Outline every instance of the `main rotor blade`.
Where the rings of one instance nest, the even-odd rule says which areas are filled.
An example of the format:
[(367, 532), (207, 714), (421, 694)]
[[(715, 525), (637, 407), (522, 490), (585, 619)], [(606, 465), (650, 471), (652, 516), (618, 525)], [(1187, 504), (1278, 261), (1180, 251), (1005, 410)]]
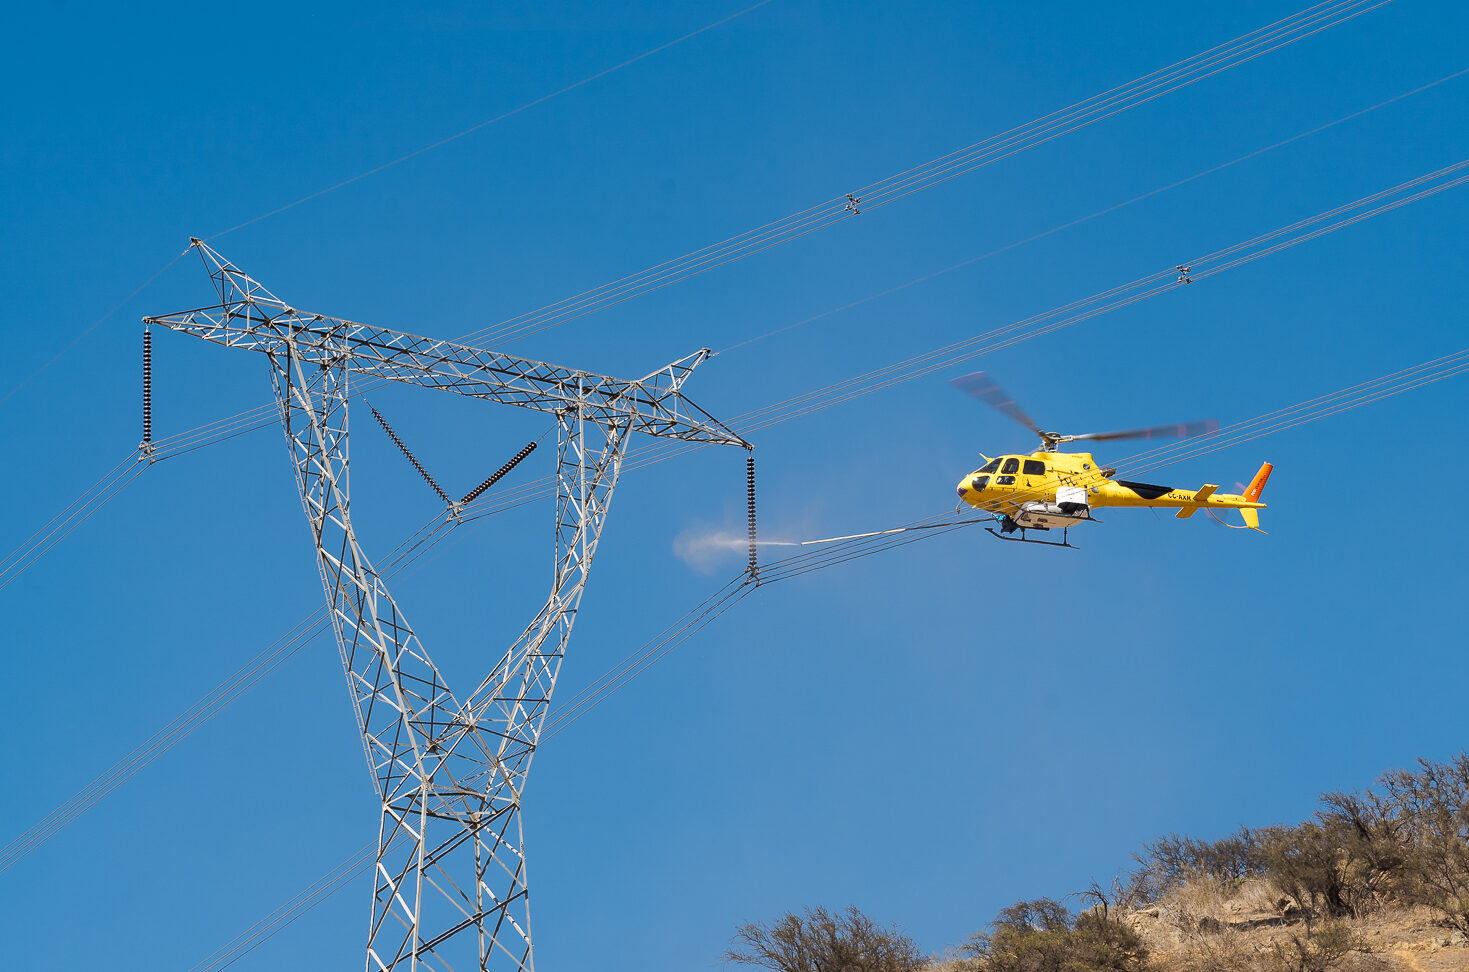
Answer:
[(1217, 420), (1212, 419), (1201, 421), (1163, 425), (1124, 431), (1078, 435), (1069, 437), (1073, 440), (1084, 440), (1105, 441), (1127, 439), (1182, 439), (1210, 434), (1218, 430), (1219, 424)]
[(994, 408), (1013, 420), (1025, 426), (1038, 435), (1042, 433), (1035, 423), (986, 372), (980, 371), (951, 379), (950, 383), (961, 390)]

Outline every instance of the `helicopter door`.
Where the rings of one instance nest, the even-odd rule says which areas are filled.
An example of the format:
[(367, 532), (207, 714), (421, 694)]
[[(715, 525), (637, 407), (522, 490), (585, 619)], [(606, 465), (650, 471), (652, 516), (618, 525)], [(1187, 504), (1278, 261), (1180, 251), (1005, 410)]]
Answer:
[(1027, 459), (1023, 461), (1023, 482), (1026, 487), (1040, 487), (1045, 485), (1046, 471), (1045, 463), (1041, 460)]

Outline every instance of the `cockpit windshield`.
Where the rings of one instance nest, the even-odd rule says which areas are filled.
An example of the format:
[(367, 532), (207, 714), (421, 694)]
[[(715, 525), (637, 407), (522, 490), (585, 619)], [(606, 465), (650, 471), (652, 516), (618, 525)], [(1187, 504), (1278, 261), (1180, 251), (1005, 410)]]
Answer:
[(993, 473), (997, 471), (1002, 460), (997, 458), (992, 460), (979, 470), (981, 473)]

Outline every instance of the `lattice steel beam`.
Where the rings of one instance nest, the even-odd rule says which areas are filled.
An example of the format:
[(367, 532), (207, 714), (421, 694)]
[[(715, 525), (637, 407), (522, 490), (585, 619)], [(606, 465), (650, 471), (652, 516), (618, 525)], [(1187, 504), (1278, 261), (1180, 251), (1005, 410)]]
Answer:
[(551, 413), (575, 405), (585, 410), (589, 419), (604, 424), (626, 421), (630, 431), (695, 441), (746, 446), (745, 442), (679, 393), (684, 380), (712, 353), (706, 348), (635, 381), (621, 379), (298, 310), (279, 299), (203, 243), (195, 241), (222, 301), (216, 305), (143, 320), (227, 346), (280, 354), (291, 343), (303, 360), (325, 368), (340, 365), (360, 375), (432, 388)]

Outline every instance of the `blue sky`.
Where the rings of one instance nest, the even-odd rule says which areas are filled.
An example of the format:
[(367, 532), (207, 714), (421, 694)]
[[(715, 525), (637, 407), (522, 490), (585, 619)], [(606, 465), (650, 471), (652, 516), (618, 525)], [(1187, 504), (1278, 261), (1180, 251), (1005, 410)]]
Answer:
[[(858, 905), (935, 949), (961, 940), (1018, 896), (1062, 895), (1114, 874), (1145, 839), (1303, 818), (1321, 791), (1366, 785), (1383, 769), (1462, 750), (1463, 642), (1460, 379), (1158, 472), (1159, 482), (1232, 484), (1274, 461), (1262, 537), (1143, 511), (1112, 511), (1070, 551), (1014, 547), (966, 530), (763, 589), (543, 747), (525, 804), (538, 959), (545, 968), (714, 968), (736, 924), (807, 905)], [(517, 116), (219, 239), (213, 245), (289, 302), (324, 312), (445, 338), (481, 328), (762, 224), (1062, 107), (1295, 12), (1295, 4), (848, 4), (780, 0)], [(706, 4), (357, 5), (111, 8), (64, 4), (8, 10), (0, 270), (7, 292), (0, 394), (13, 388), (187, 245), (534, 99), (740, 9)], [(841, 225), (514, 344), (515, 353), (614, 374), (639, 375), (699, 347), (724, 348), (1088, 214), (1469, 67), (1469, 9), (1449, 2), (1402, 0), (1232, 71)], [(26, 829), (318, 606), (321, 592), (280, 435), (268, 429), (156, 465), (6, 589), (9, 757), (0, 799), (0, 842)], [(377, 818), (332, 644), (321, 640), (0, 878), (0, 934), (16, 967), (187, 969), (363, 844)], [(1083, 431), (1215, 416), (1225, 425), (1463, 347), (1464, 188), (980, 361), (1047, 427)], [(686, 390), (725, 418), (1107, 289), (1469, 156), (1465, 77), (1069, 231), (712, 359)], [(772, 428), (756, 436), (764, 530), (801, 539), (883, 528), (945, 510), (977, 455), (1030, 448), (1027, 433), (947, 387), (944, 373)], [(4, 550), (16, 546), (137, 443), (139, 317), (207, 303), (208, 279), (187, 258), (2, 405)], [(742, 456), (709, 450), (623, 477), (558, 692), (569, 697), (716, 587), (738, 562), (701, 573), (674, 555), (680, 535), (743, 526)], [(473, 683), (545, 594), (552, 512), (544, 502), (482, 521), (393, 589), (451, 680)], [(546, 427), (538, 415), (395, 388), (374, 399), (450, 492), (466, 490)], [(163, 436), (270, 400), (262, 362), (174, 334), (157, 334), (156, 425)], [(360, 414), (353, 458), (356, 511), (368, 550), (384, 552), (436, 513), (434, 496)], [(368, 900), (360, 880), (241, 961), (237, 968), (357, 967)], [(550, 471), (545, 449), (514, 474), (524, 481)]]

